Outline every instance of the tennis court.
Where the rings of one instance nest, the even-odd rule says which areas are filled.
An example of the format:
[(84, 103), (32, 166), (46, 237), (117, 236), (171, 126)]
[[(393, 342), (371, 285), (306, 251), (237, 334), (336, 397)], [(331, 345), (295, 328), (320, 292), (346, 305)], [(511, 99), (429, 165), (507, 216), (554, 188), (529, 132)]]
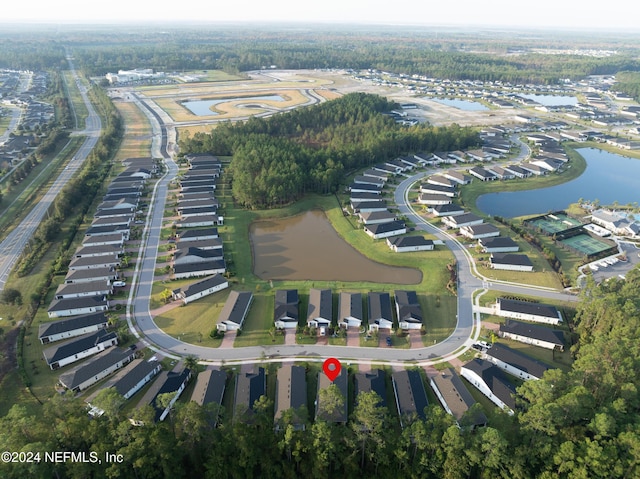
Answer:
[(529, 223), (535, 227), (545, 232), (546, 234), (551, 235), (573, 228), (581, 226), (583, 224), (578, 220), (570, 217), (564, 214), (556, 214), (552, 215), (548, 215), (531, 220)]
[(584, 234), (580, 234), (575, 236), (561, 240), (560, 242), (588, 256), (595, 255), (612, 247), (611, 245), (591, 237), (591, 236)]

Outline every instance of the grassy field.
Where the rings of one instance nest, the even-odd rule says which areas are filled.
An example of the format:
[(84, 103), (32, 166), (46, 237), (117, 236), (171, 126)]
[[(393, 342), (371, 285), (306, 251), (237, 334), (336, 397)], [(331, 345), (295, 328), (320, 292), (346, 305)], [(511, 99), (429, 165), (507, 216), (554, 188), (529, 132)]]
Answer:
[(86, 119), (88, 116), (88, 111), (85, 105), (73, 75), (70, 71), (65, 71), (63, 76), (67, 94), (71, 101), (72, 110), (72, 114), (75, 120), (75, 125), (76, 129), (84, 129)]
[(121, 160), (127, 158), (144, 157), (149, 156), (151, 147), (152, 133), (151, 127), (147, 118), (134, 103), (122, 102), (114, 102), (114, 104), (123, 118), (126, 127), (124, 139), (116, 155), (115, 160)]

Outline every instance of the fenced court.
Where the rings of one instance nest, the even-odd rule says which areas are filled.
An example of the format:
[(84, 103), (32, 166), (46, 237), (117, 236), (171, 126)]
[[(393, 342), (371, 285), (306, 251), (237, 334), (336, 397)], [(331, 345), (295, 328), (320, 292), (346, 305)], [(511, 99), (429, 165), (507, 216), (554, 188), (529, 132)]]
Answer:
[(594, 238), (586, 234), (580, 234), (561, 240), (560, 243), (580, 253), (589, 257), (597, 255), (609, 249), (616, 249), (609, 244)]
[(531, 219), (526, 223), (542, 231), (549, 236), (575, 228), (583, 226), (579, 220), (570, 217), (563, 213), (555, 213)]

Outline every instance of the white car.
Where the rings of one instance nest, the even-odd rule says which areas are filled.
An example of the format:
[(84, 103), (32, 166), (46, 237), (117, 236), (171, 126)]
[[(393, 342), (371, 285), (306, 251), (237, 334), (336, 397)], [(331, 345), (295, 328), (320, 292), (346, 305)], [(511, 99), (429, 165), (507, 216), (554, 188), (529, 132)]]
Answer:
[(126, 286), (126, 282), (124, 281), (114, 281), (113, 284), (113, 286), (118, 287), (122, 287)]

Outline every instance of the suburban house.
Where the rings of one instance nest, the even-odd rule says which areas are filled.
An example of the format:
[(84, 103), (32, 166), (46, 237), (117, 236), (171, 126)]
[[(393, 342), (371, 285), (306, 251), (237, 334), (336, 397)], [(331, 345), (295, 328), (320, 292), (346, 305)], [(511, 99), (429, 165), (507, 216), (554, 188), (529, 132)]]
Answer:
[[(346, 368), (342, 368), (339, 374), (332, 383), (323, 372), (319, 372), (318, 385), (316, 400), (316, 421), (319, 419), (329, 422), (346, 424), (348, 417), (347, 411), (348, 405), (348, 373)], [(320, 391), (331, 386), (332, 384), (336, 385), (344, 400), (341, 408), (334, 411), (326, 411), (323, 406), (321, 399)]]
[(420, 373), (416, 370), (403, 370), (392, 373), (392, 381), (400, 422), (402, 428), (411, 424), (417, 418), (426, 419), (425, 409), (428, 405), (428, 401), (425, 388)]
[(400, 236), (402, 237), (388, 238), (387, 241), (388, 246), (395, 252), (399, 253), (417, 251), (430, 251), (434, 249), (434, 242), (421, 236)]
[(396, 314), (398, 319), (399, 327), (402, 329), (420, 329), (423, 324), (423, 318), (421, 309), (416, 292), (414, 291), (396, 290), (395, 292)]
[(428, 194), (448, 196), (449, 197), (453, 197), (457, 196), (457, 193), (455, 187), (444, 186), (435, 184), (428, 183), (424, 183), (420, 185), (420, 193), (424, 193)]
[(470, 239), (479, 239), (483, 238), (496, 237), (500, 235), (500, 231), (496, 226), (487, 223), (483, 223), (478, 225), (464, 226), (460, 228), (460, 234)]
[(181, 242), (186, 240), (191, 241), (203, 240), (215, 238), (219, 237), (217, 228), (203, 228), (199, 229), (195, 229), (182, 231), (177, 234)]
[(502, 180), (511, 179), (515, 178), (515, 175), (510, 171), (500, 166), (495, 165), (491, 165), (485, 169), (490, 173), (493, 173), (498, 179)]
[(124, 366), (135, 359), (135, 351), (129, 349), (115, 348), (111, 348), (86, 361), (82, 364), (60, 375), (59, 380), (60, 384), (71, 391), (77, 393), (86, 389)]
[(338, 310), (338, 325), (345, 328), (352, 327), (360, 328), (363, 320), (363, 311), (362, 294), (360, 293), (341, 292), (339, 295)]
[(276, 381), (275, 410), (274, 418), (275, 428), (278, 431), (282, 429), (282, 422), (283, 414), (287, 411), (292, 410), (292, 424), (295, 430), (304, 430), (306, 421), (308, 420), (307, 407), (307, 395), (306, 372), (304, 367), (290, 364), (285, 364), (278, 369)]
[(378, 186), (360, 183), (352, 183), (349, 187), (349, 191), (352, 193), (374, 193), (381, 194), (382, 188)]
[(459, 171), (450, 170), (442, 174), (444, 177), (453, 181), (458, 184), (463, 185), (470, 184), (472, 181), (472, 177), (463, 173)]
[(490, 349), (486, 351), (486, 360), (491, 362), (508, 373), (518, 378), (525, 380), (541, 379), (544, 373), (551, 368), (551, 367), (527, 355), (496, 342)]
[(106, 296), (93, 296), (89, 297), (62, 299), (53, 300), (48, 310), (48, 314), (49, 318), (64, 317), (78, 315), (84, 315), (96, 312), (105, 311), (109, 310), (109, 304)]
[(511, 415), (515, 409), (515, 388), (505, 377), (501, 369), (490, 362), (480, 359), (474, 359), (461, 367), (461, 376), (468, 381), (495, 404), (499, 407), (507, 410)]
[(376, 211), (374, 212), (367, 212), (359, 214), (361, 221), (366, 225), (378, 224), (391, 222), (397, 220), (397, 215), (389, 211)]
[(266, 395), (266, 378), (264, 368), (258, 366), (257, 371), (240, 373), (236, 377), (236, 383), (234, 401), (234, 409), (233, 414), (234, 420), (251, 423), (255, 402), (262, 396)]
[(82, 270), (70, 270), (65, 277), (65, 283), (76, 283), (89, 282), (101, 280), (116, 281), (118, 278), (118, 273), (114, 267), (104, 267), (102, 268), (97, 268)]
[(226, 265), (224, 260), (213, 260), (209, 261), (181, 264), (174, 264), (173, 269), (173, 278), (176, 279), (205, 276), (224, 273), (226, 270)]
[(353, 178), (354, 183), (375, 185), (381, 187), (383, 187), (386, 181), (378, 177), (363, 175), (357, 175)]
[(385, 292), (368, 292), (368, 315), (369, 331), (377, 331), (380, 329), (392, 329), (393, 323), (391, 300), (389, 293)]
[(432, 175), (427, 179), (427, 183), (431, 183), (430, 184), (443, 186), (451, 188), (455, 187), (458, 183), (455, 181), (445, 177), (446, 176), (438, 175)]
[(106, 256), (114, 258), (118, 257), (125, 252), (122, 243), (117, 243), (115, 244), (109, 244), (90, 246), (83, 245), (79, 248), (78, 248), (74, 254), (75, 257)]
[(472, 226), (482, 224), (484, 220), (480, 217), (474, 214), (470, 213), (466, 213), (461, 215), (449, 216), (443, 217), (442, 221), (446, 225), (452, 228), (460, 228), (464, 226)]
[[(113, 387), (125, 400), (129, 399), (137, 392), (153, 379), (156, 375), (160, 373), (162, 366), (159, 361), (149, 361), (142, 359), (134, 359), (131, 363), (127, 364), (123, 369), (119, 371), (103, 385), (102, 389)], [(97, 395), (99, 391), (98, 390), (87, 399), (88, 404)]]
[(97, 296), (105, 296), (113, 294), (113, 286), (111, 285), (109, 280), (97, 280), (78, 283), (63, 283), (58, 286), (54, 296), (55, 299), (66, 299), (86, 297)]
[(183, 220), (176, 222), (176, 227), (180, 229), (189, 228), (208, 227), (215, 226), (219, 226), (223, 225), (224, 218), (215, 214), (208, 214), (210, 215), (193, 216), (185, 218)]
[(452, 198), (448, 196), (440, 194), (421, 193), (418, 198), (418, 203), (423, 205), (432, 206), (443, 205), (452, 203)]
[(383, 212), (388, 211), (388, 204), (384, 201), (365, 201), (363, 202), (359, 202), (355, 205), (354, 205), (353, 209), (355, 213), (360, 213)]
[(359, 372), (354, 375), (355, 389), (355, 399), (358, 400), (358, 396), (362, 393), (367, 393), (372, 391), (378, 394), (380, 398), (379, 406), (386, 407), (386, 397), (385, 376), (385, 372), (380, 369), (375, 369), (365, 372)]
[(250, 308), (253, 298), (252, 292), (246, 291), (237, 291), (233, 290), (229, 295), (218, 318), (217, 329), (220, 331), (227, 331), (236, 330), (241, 328)]
[(120, 259), (116, 257), (100, 256), (93, 256), (87, 257), (73, 258), (69, 264), (69, 270), (77, 270), (99, 268), (115, 268), (120, 265)]
[(278, 290), (275, 292), (274, 313), (274, 319), (275, 327), (279, 329), (294, 329), (298, 327), (299, 311), (299, 299), (297, 290)]
[(117, 245), (122, 247), (125, 241), (123, 235), (120, 233), (115, 233), (109, 235), (85, 236), (82, 242), (82, 247), (88, 247), (106, 245)]
[(369, 225), (365, 225), (364, 229), (365, 233), (366, 233), (374, 239), (378, 239), (401, 235), (406, 233), (407, 229), (405, 223), (401, 221), (394, 221), (386, 223)]
[(55, 370), (72, 363), (102, 351), (110, 347), (118, 344), (118, 340), (117, 333), (107, 331), (102, 329), (95, 332), (84, 335), (63, 343), (48, 348), (43, 351), (44, 358), (51, 369)]
[[(214, 403), (221, 407), (226, 385), (227, 373), (219, 369), (208, 369), (198, 374), (195, 386), (191, 396), (191, 401), (195, 402), (201, 406)], [(213, 425), (217, 424), (217, 414)]]
[[(192, 375), (190, 369), (186, 368), (179, 372), (172, 371), (166, 372), (162, 372), (152, 385), (140, 402), (139, 406), (149, 404), (155, 409), (155, 421), (163, 421), (169, 413), (171, 409), (186, 387)], [(164, 408), (158, 404), (158, 397), (163, 394), (172, 394), (173, 396), (169, 404)]]
[(457, 216), (465, 214), (465, 210), (461, 206), (454, 204), (445, 204), (441, 205), (435, 205), (432, 209), (431, 207), (431, 212), (437, 217), (453, 216)]
[(498, 253), (515, 252), (519, 251), (519, 247), (517, 243), (512, 239), (508, 237), (488, 237), (479, 239), (479, 244), (482, 248), (484, 252), (489, 253)]
[(496, 304), (496, 315), (509, 318), (551, 324), (558, 324), (563, 321), (562, 315), (555, 306), (545, 304), (514, 300), (503, 298), (498, 298)]
[(479, 179), (483, 181), (491, 181), (499, 179), (495, 174), (488, 170), (478, 166), (469, 169), (469, 173)]
[(500, 325), (499, 332), (500, 337), (509, 339), (537, 346), (548, 349), (564, 351), (564, 335), (562, 331), (528, 323), (507, 319), (504, 323)]
[(492, 253), (490, 257), (490, 261), (492, 269), (509, 270), (527, 272), (533, 271), (533, 265), (528, 256), (524, 254), (496, 253)]
[(333, 318), (332, 293), (330, 289), (323, 289), (311, 288), (309, 291), (309, 297), (307, 315), (307, 325), (313, 328), (317, 328), (322, 326), (327, 327), (331, 325)]
[(487, 422), (486, 416), (480, 410), (475, 414), (468, 414), (469, 409), (476, 403), (469, 391), (453, 368), (448, 368), (429, 378), (430, 385), (436, 396), (446, 412), (454, 417), (459, 426), (468, 425), (473, 428), (477, 426), (484, 426)]
[(195, 240), (194, 241), (184, 240), (178, 241), (176, 245), (177, 249), (183, 250), (187, 250), (190, 248), (197, 248), (201, 250), (216, 250), (214, 249), (222, 250), (223, 248), (222, 240), (219, 238), (209, 238), (211, 239)]
[(521, 179), (530, 177), (532, 173), (529, 171), (517, 165), (509, 165), (504, 167), (504, 170), (512, 174), (516, 177)]
[(44, 323), (39, 326), (39, 338), (42, 344), (48, 344), (48, 343), (79, 336), (97, 331), (106, 328), (108, 324), (108, 319), (103, 311), (97, 313), (72, 317), (72, 318)]
[(226, 278), (219, 274), (214, 274), (214, 275), (201, 281), (191, 284), (184, 289), (179, 289), (173, 292), (174, 299), (182, 300), (184, 304), (186, 304), (227, 288), (230, 286)]

